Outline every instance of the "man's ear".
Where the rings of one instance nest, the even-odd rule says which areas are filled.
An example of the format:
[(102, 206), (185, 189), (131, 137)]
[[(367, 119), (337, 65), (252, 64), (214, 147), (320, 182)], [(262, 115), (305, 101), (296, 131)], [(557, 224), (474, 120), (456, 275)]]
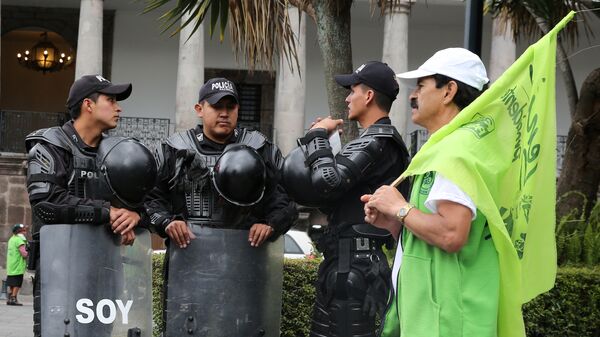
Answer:
[(194, 107), (195, 110), (197, 115), (199, 118), (203, 118), (203, 104), (201, 103), (196, 103)]
[(368, 90), (366, 90), (365, 99), (365, 104), (366, 106), (370, 104), (370, 103), (374, 101), (374, 98), (375, 94), (374, 90), (370, 89)]
[(92, 103), (94, 103), (91, 99), (87, 98), (85, 98), (82, 103), (81, 113), (88, 112), (86, 113), (91, 113), (92, 111)]
[(443, 101), (444, 104), (451, 104), (457, 92), (458, 88), (458, 86), (456, 82), (451, 80), (446, 85), (446, 90)]

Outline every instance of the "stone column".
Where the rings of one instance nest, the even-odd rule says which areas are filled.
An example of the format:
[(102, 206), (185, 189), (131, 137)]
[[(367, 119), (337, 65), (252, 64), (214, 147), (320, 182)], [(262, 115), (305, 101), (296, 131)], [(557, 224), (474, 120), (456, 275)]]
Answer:
[[(402, 0), (390, 10), (392, 11), (385, 13), (383, 51), (382, 62), (387, 63), (396, 73), (407, 72), (408, 64), (408, 16), (410, 9), (410, 1), (406, 0)], [(396, 128), (405, 141), (407, 141), (406, 132), (409, 109), (408, 96), (408, 87), (399, 81), (400, 90), (396, 100), (393, 104), (389, 115), (392, 123)]]
[(84, 75), (93, 74), (102, 74), (103, 30), (103, 0), (81, 0), (78, 36), (78, 40), (76, 61), (75, 80)]
[(288, 10), (290, 19), (290, 23), (296, 38), (296, 50), (298, 58), (299, 68), (291, 72), (288, 62), (282, 54), (279, 63), (279, 67), (276, 88), (276, 101), (274, 120), (274, 141), (285, 156), (296, 147), (296, 140), (303, 135), (304, 131), (306, 79), (306, 52), (305, 48), (306, 32), (306, 16), (303, 12), (299, 17), (297, 8), (291, 6)]
[[(177, 131), (182, 131), (195, 127), (200, 121), (195, 112), (194, 106), (198, 101), (198, 96), (199, 90), (204, 82), (204, 38), (203, 25), (190, 37), (194, 24), (195, 23), (191, 23), (179, 32), (179, 50), (177, 80), (176, 95), (175, 127)], [(189, 14), (185, 14), (181, 21), (184, 22), (189, 18)]]
[(488, 73), (491, 82), (495, 81), (516, 59), (516, 45), (513, 39), (513, 32), (510, 25), (510, 20), (505, 25), (506, 29), (504, 30), (504, 25), (497, 19), (493, 19), (492, 34), (490, 61)]

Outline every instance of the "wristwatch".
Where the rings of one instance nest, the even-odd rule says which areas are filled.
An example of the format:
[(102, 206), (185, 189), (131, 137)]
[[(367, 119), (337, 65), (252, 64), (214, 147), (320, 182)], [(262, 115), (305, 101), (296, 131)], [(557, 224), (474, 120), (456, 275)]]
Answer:
[(415, 206), (409, 203), (408, 203), (403, 206), (403, 207), (399, 209), (398, 213), (396, 215), (398, 221), (402, 224), (404, 224), (404, 221), (410, 210), (414, 208)]

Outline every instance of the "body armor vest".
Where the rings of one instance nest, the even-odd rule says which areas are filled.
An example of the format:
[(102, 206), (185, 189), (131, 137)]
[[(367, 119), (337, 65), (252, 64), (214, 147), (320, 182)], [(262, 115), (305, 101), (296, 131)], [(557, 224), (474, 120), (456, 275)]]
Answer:
[(83, 150), (72, 140), (68, 136), (60, 127), (51, 127), (53, 128), (42, 129), (38, 130), (27, 136), (26, 141), (28, 149), (37, 143), (44, 142), (58, 147), (66, 151), (72, 155), (72, 168), (71, 172), (67, 172), (67, 185), (69, 193), (79, 198), (101, 199), (99, 191), (99, 173), (96, 164), (96, 157), (95, 153), (91, 153)]
[[(251, 208), (233, 205), (225, 200), (217, 191), (210, 179), (210, 174), (222, 152), (204, 152), (199, 150), (199, 141), (203, 140), (204, 134), (197, 135), (191, 130), (175, 134), (167, 140), (167, 144), (176, 150), (176, 179), (179, 180), (175, 188), (182, 188), (185, 195), (185, 203), (189, 222), (213, 227), (234, 229), (242, 228)], [(254, 133), (243, 130), (235, 129), (236, 135), (240, 143), (244, 143), (256, 149), (259, 144), (255, 137), (244, 137), (242, 135)], [(252, 142), (244, 141), (246, 139)]]

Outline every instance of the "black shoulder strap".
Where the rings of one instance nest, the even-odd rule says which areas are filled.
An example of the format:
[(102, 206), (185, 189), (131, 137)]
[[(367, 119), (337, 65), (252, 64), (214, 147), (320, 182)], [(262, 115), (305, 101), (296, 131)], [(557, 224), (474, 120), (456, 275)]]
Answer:
[(269, 142), (266, 136), (261, 133), (262, 132), (256, 131), (252, 131), (242, 128), (238, 137), (238, 143), (247, 145), (257, 150), (263, 147), (267, 143)]
[(61, 127), (57, 126), (52, 128), (41, 129), (33, 132), (26, 136), (25, 140), (27, 151), (28, 151), (36, 144), (40, 142), (45, 142), (61, 148), (73, 154), (74, 146), (76, 149), (76, 145), (71, 141), (67, 135), (62, 129)]
[(372, 136), (373, 137), (393, 138), (397, 143), (403, 143), (402, 138), (395, 127), (393, 125), (385, 124), (373, 124), (366, 129), (360, 137)]
[(191, 149), (198, 151), (194, 140), (195, 135), (192, 129), (185, 131), (176, 133), (172, 135), (167, 139), (166, 144), (178, 150)]
[(365, 137), (384, 138), (391, 138), (401, 149), (408, 157), (408, 151), (406, 145), (401, 136), (393, 125), (385, 124), (373, 124), (366, 129), (360, 137), (361, 138)]

